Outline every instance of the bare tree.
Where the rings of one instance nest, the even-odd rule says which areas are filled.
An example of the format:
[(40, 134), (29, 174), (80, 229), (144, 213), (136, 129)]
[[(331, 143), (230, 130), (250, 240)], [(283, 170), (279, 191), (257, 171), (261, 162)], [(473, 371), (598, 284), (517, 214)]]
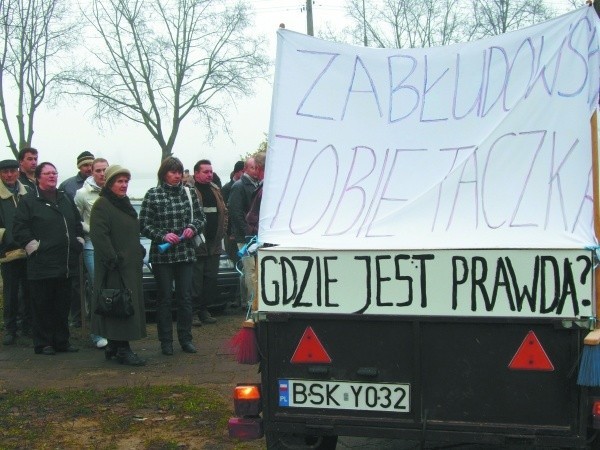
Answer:
[(128, 119), (144, 126), (160, 146), (162, 159), (171, 155), (181, 124), (190, 114), (206, 127), (201, 130), (207, 139), (213, 138), (216, 124), (222, 124), (227, 131), (227, 109), (237, 98), (253, 93), (254, 80), (267, 75), (268, 59), (262, 54), (263, 38), (250, 36), (248, 32), (251, 25), (248, 7), (240, 4), (229, 7), (221, 0), (93, 0), (91, 10), (84, 14), (93, 28), (98, 44), (93, 51), (93, 60), (84, 64), (84, 69), (73, 73), (70, 79), (78, 89), (74, 92), (94, 100), (95, 118), (101, 120)]
[(16, 157), (21, 147), (31, 145), (34, 132), (34, 123), (35, 113), (44, 100), (48, 92), (48, 88), (56, 78), (50, 68), (51, 62), (58, 57), (60, 52), (68, 50), (72, 40), (73, 25), (66, 24), (67, 11), (65, 5), (59, 0), (0, 0), (0, 26), (1, 30), (0, 47), (0, 117), (8, 142), (8, 146)]
[(554, 11), (545, 4), (543, 0), (472, 0), (475, 22), (474, 28), (476, 37), (493, 36), (534, 24), (549, 19), (555, 15)]
[(433, 46), (446, 45), (460, 40), (464, 34), (464, 21), (460, 19), (464, 14), (459, 0), (381, 0), (364, 2), (360, 0), (349, 0), (347, 6), (348, 15), (354, 19), (355, 27), (351, 30), (352, 40), (356, 43), (362, 43), (366, 40), (369, 45), (378, 47), (395, 48), (428, 47)]
[[(446, 45), (499, 34), (543, 21), (557, 14), (541, 0), (392, 0), (347, 0), (347, 15), (352, 19), (354, 26), (345, 31), (346, 36), (340, 40), (350, 41), (357, 44), (367, 41), (370, 46), (396, 48), (428, 47)], [(325, 35), (330, 38), (336, 34), (328, 30)]]

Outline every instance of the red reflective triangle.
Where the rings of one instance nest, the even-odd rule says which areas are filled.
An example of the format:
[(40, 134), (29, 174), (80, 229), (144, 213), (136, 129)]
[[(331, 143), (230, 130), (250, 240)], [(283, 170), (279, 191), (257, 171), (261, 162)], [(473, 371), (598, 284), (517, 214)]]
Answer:
[(327, 352), (311, 327), (308, 326), (302, 336), (292, 357), (291, 362), (296, 364), (305, 363), (331, 363), (331, 359)]
[(533, 331), (529, 331), (519, 348), (513, 357), (508, 367), (514, 370), (526, 370), (549, 371), (554, 371), (554, 367), (547, 355), (538, 339)]

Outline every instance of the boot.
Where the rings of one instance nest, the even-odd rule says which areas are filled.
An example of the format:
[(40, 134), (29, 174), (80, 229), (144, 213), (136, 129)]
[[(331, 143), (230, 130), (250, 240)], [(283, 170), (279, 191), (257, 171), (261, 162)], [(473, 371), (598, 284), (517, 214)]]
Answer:
[(116, 358), (119, 363), (132, 366), (146, 366), (146, 360), (142, 359), (135, 353), (129, 348), (120, 347), (117, 352)]
[(108, 342), (106, 346), (105, 347), (105, 358), (106, 360), (110, 360), (112, 358), (117, 356), (118, 347), (117, 342), (112, 340), (108, 340)]
[(207, 324), (213, 324), (217, 322), (217, 320), (212, 316), (208, 310), (201, 310), (198, 314), (198, 316), (201, 322)]

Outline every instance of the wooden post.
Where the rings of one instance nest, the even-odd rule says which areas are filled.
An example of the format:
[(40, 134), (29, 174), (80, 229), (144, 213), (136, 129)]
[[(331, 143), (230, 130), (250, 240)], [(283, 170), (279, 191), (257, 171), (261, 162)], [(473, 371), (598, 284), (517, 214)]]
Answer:
[[(592, 152), (592, 180), (594, 231), (596, 238), (600, 237), (600, 199), (599, 190), (598, 145), (597, 111), (595, 111), (590, 120)], [(587, 335), (584, 339), (584, 344), (589, 345), (600, 345), (600, 327), (598, 323), (600, 320), (600, 267), (594, 270), (594, 288), (596, 325), (594, 330)]]
[[(600, 238), (600, 195), (599, 190), (598, 143), (597, 112), (596, 110), (592, 116), (590, 122), (592, 150), (592, 158), (593, 206), (594, 232), (597, 240)], [(596, 316), (597, 320), (599, 319), (600, 309), (600, 290), (598, 289), (600, 286), (600, 270), (596, 269), (594, 272), (595, 289)]]

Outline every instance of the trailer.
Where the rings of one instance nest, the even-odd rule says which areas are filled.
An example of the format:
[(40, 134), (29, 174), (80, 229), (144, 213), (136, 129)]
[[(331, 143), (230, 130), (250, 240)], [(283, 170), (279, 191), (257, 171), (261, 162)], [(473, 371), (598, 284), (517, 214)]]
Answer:
[(278, 31), (277, 65), (258, 241), (275, 245), (257, 250), (258, 277), (253, 321), (260, 358), (261, 384), (239, 384), (233, 397), (237, 415), (229, 423), (230, 436), (245, 439), (266, 436), (267, 448), (335, 448), (338, 436), (388, 437), (436, 444), (600, 449), (600, 349), (597, 239), (599, 211), (596, 109), (600, 84), (599, 20), (593, 8), (586, 7), (539, 25), (482, 41), (431, 49), (369, 49), (322, 41), (285, 30)]

